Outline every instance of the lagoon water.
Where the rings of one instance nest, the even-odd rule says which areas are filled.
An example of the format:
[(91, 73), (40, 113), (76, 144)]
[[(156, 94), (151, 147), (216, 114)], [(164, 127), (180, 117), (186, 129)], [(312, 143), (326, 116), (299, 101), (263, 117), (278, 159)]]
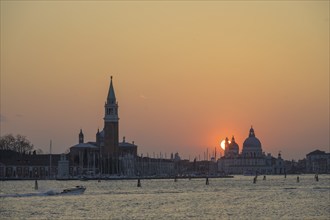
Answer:
[[(39, 190), (34, 190), (34, 181), (0, 181), (0, 219), (7, 219), (330, 219), (330, 175), (319, 175), (319, 182), (314, 181), (314, 175), (300, 175), (300, 182), (295, 181), (297, 176), (288, 175), (286, 179), (282, 176), (267, 176), (266, 180), (262, 180), (262, 176), (258, 177), (257, 183), (253, 184), (253, 176), (236, 176), (232, 178), (225, 178), (209, 179), (209, 186), (204, 179), (178, 179), (177, 183), (173, 179), (151, 180), (141, 180), (142, 187), (137, 187), (137, 180), (104, 180), (100, 182), (96, 180), (82, 181), (66, 181), (44, 180), (38, 181)], [(76, 185), (83, 185), (88, 187), (83, 195), (51, 195), (51, 194)]]

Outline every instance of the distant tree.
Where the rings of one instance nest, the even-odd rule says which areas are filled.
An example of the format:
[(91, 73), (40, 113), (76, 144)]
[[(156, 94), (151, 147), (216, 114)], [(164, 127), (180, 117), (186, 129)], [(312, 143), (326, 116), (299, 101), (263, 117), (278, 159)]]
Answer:
[(12, 134), (9, 134), (1, 137), (0, 138), (0, 150), (11, 150), (17, 152), (21, 154), (25, 154), (31, 151), (34, 147), (26, 137), (18, 134), (15, 138)]
[(6, 135), (2, 137), (0, 137), (0, 149), (3, 150), (13, 150), (13, 146), (15, 145), (15, 137), (11, 134), (7, 134), (9, 135)]
[(43, 150), (39, 148), (39, 149), (36, 150), (36, 154), (43, 154)]

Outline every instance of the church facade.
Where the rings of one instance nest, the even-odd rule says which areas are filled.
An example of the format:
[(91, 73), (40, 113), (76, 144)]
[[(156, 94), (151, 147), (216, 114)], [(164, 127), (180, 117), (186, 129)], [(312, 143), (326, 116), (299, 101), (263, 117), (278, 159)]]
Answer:
[(272, 157), (270, 153), (266, 154), (266, 153), (262, 151), (262, 146), (260, 140), (256, 137), (253, 127), (250, 128), (249, 135), (244, 142), (242, 151), (239, 154), (239, 145), (235, 142), (235, 138), (233, 136), (230, 142), (228, 138), (226, 138), (225, 143), (225, 155), (218, 160), (218, 171), (223, 173), (230, 174), (256, 175), (261, 174), (284, 174), (286, 173), (284, 161), (281, 157), (281, 154), (279, 153), (277, 158)]
[(98, 173), (105, 174), (123, 174), (128, 171), (125, 169), (130, 168), (130, 173), (134, 173), (135, 159), (137, 155), (137, 144), (126, 142), (125, 137), (124, 137), (122, 142), (119, 142), (119, 120), (118, 103), (116, 99), (113, 83), (111, 76), (110, 84), (104, 108), (104, 128), (100, 131), (98, 128), (96, 135), (96, 140), (91, 142), (84, 142), (84, 135), (81, 128), (79, 135), (79, 143), (70, 148), (70, 160), (73, 165), (70, 173), (75, 176), (77, 175), (94, 174)]

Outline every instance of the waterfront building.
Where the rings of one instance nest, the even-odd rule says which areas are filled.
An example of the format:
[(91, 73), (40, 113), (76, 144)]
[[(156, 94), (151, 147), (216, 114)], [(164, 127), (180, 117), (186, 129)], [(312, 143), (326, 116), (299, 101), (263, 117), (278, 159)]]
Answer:
[(79, 135), (79, 143), (70, 148), (70, 159), (73, 166), (73, 171), (72, 175), (95, 175), (96, 173), (109, 174), (119, 174), (132, 175), (136, 173), (135, 164), (136, 166), (135, 159), (137, 155), (137, 150), (138, 146), (133, 143), (127, 143), (124, 136), (123, 141), (119, 143), (119, 116), (118, 105), (111, 76), (110, 84), (104, 108), (104, 126), (103, 130), (97, 130), (95, 142), (84, 142), (84, 135), (81, 128)]
[(94, 143), (96, 142), (89, 142), (85, 143), (84, 140), (84, 135), (82, 129), (81, 129), (78, 137), (79, 143), (71, 147), (70, 150), (69, 156), (71, 164), (70, 175), (75, 176), (84, 174), (93, 175), (100, 172), (100, 165), (99, 161), (100, 155), (100, 151), (99, 147)]
[(228, 138), (226, 138), (225, 143), (225, 155), (218, 160), (218, 172), (222, 173), (231, 174), (242, 174), (246, 175), (267, 174), (281, 174), (285, 173), (285, 165), (280, 153), (279, 153), (277, 158), (272, 157), (268, 152), (267, 156), (266, 153), (262, 151), (262, 146), (260, 140), (256, 136), (253, 127), (250, 128), (249, 135), (246, 139), (243, 144), (243, 148), (241, 153), (239, 153), (239, 145), (235, 141), (234, 135), (232, 138), (230, 143)]
[(175, 174), (175, 161), (172, 159), (156, 158), (144, 157), (140, 156), (142, 157), (137, 157), (137, 175), (142, 176), (150, 176), (165, 177), (174, 176)]
[[(118, 103), (116, 99), (115, 93), (112, 81), (112, 76), (111, 80), (107, 98), (104, 108), (105, 108), (104, 121), (104, 127), (103, 131), (104, 136), (103, 139), (104, 143), (100, 147), (102, 166), (109, 168), (103, 171), (106, 173), (119, 173), (119, 126), (118, 107)], [(108, 164), (109, 166), (103, 166)]]
[(61, 154), (61, 157), (59, 161), (58, 162), (58, 171), (57, 178), (61, 179), (65, 179), (69, 178), (69, 161), (67, 159), (65, 154)]
[(330, 153), (326, 153), (325, 151), (316, 150), (311, 152), (306, 155), (306, 169), (307, 173), (330, 173)]
[(134, 144), (134, 140), (132, 143), (126, 142), (125, 135), (123, 138), (123, 141), (119, 143), (119, 148), (120, 174), (126, 176), (135, 176), (136, 174), (136, 166), (137, 148), (138, 146)]
[(21, 154), (17, 152), (10, 150), (0, 150), (0, 178), (19, 179), (50, 179), (55, 178), (58, 172), (58, 162), (61, 156), (60, 154), (52, 154), (51, 156), (48, 154), (43, 154), (37, 155), (35, 152), (27, 154)]

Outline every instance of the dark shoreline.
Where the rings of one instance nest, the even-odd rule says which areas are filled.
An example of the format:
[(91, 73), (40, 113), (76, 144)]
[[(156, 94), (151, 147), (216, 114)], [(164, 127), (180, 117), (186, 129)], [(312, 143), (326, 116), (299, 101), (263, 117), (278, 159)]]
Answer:
[(225, 176), (196, 176), (190, 177), (186, 176), (182, 177), (119, 177), (121, 176), (115, 177), (100, 177), (102, 178), (96, 177), (91, 177), (77, 178), (79, 177), (71, 178), (65, 178), (45, 179), (25, 178), (6, 178), (0, 179), (2, 181), (17, 181), (36, 180), (50, 180), (65, 181), (78, 180), (82, 181), (97, 180), (136, 180), (140, 179), (143, 180), (162, 179), (198, 179), (213, 178), (211, 179), (218, 178), (233, 178), (235, 177), (231, 175), (227, 175)]

